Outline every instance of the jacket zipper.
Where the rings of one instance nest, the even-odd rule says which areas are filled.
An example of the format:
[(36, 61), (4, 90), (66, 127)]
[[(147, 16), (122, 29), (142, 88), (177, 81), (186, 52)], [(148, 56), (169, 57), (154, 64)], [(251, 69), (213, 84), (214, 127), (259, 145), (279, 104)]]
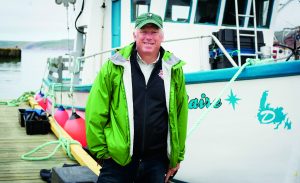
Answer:
[(142, 133), (142, 137), (141, 152), (141, 156), (142, 158), (144, 154), (145, 144), (145, 140), (146, 136), (145, 134), (146, 128), (145, 130), (146, 124), (147, 108), (147, 85), (145, 82), (145, 93), (144, 108), (144, 115), (143, 120)]

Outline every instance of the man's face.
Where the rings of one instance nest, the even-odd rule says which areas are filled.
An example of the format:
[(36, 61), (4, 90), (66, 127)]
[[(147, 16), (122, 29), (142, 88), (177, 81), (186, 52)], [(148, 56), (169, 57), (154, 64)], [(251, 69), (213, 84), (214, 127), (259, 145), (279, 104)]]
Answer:
[(147, 24), (140, 29), (137, 29), (134, 34), (134, 38), (136, 42), (137, 50), (138, 51), (140, 55), (146, 54), (147, 55), (156, 54), (158, 53), (162, 42), (164, 37), (163, 34), (162, 30), (157, 27), (156, 26), (151, 24)]

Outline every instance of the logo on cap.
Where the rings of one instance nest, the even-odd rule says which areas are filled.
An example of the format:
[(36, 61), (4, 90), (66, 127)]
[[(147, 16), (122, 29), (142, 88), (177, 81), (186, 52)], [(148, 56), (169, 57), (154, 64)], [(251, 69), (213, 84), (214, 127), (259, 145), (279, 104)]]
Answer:
[(150, 13), (146, 13), (139, 15), (141, 16), (138, 16), (136, 20), (135, 27), (140, 29), (147, 24), (152, 24), (156, 25), (159, 29), (163, 28), (163, 23), (162, 18), (158, 15), (148, 12)]

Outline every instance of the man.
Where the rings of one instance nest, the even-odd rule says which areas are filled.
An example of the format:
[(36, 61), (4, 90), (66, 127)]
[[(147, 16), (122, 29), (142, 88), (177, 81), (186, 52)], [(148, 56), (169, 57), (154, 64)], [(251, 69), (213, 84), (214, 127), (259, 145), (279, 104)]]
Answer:
[(135, 42), (118, 51), (102, 67), (94, 83), (89, 96), (86, 108), (86, 128), (88, 147), (91, 152), (98, 159), (102, 161), (101, 166), (102, 166), (98, 182), (149, 182), (154, 183), (167, 182), (169, 178), (179, 169), (180, 162), (184, 159), (188, 109), (184, 77), (182, 68), (183, 62), (169, 52), (164, 50), (161, 46), (164, 36), (162, 29), (163, 25), (161, 17), (152, 13), (141, 14), (136, 20), (135, 31), (133, 34)]

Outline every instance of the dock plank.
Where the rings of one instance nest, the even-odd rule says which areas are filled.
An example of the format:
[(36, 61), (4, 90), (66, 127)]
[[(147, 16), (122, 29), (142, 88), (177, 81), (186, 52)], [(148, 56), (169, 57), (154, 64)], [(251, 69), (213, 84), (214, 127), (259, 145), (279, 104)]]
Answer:
[[(39, 183), (44, 182), (40, 177), (39, 173), (41, 169), (50, 169), (54, 167), (61, 167), (64, 163), (71, 164), (77, 163), (76, 161), (70, 160), (65, 154), (61, 148), (51, 159), (42, 161), (26, 161), (21, 159), (22, 155), (30, 151), (36, 147), (44, 143), (57, 140), (57, 139), (53, 133), (50, 133), (46, 135), (27, 135), (24, 127), (20, 127), (18, 119), (18, 108), (30, 108), (24, 104), (20, 107), (14, 107), (0, 106), (0, 182), (17, 182)], [(33, 156), (44, 156), (48, 154), (54, 150), (55, 145), (48, 146)]]

